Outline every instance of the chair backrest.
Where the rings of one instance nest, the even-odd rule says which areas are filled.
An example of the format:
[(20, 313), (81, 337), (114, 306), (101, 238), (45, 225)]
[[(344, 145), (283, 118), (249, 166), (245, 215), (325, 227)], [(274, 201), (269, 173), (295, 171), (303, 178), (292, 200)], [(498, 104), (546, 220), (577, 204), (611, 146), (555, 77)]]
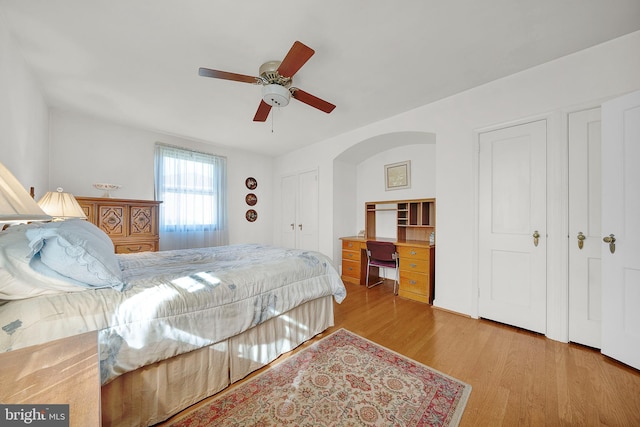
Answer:
[(366, 242), (367, 250), (370, 257), (372, 259), (383, 261), (394, 261), (395, 259), (396, 248), (394, 243), (390, 242), (376, 241), (371, 240)]

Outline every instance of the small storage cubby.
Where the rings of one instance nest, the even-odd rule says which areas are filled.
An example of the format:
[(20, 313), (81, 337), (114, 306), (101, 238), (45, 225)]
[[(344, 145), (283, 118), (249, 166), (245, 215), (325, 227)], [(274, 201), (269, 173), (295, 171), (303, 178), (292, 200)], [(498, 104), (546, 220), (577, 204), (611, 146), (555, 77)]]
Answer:
[(423, 199), (392, 201), (366, 202), (366, 212), (365, 225), (366, 237), (372, 239), (376, 237), (376, 213), (383, 211), (395, 211), (397, 216), (396, 228), (398, 241), (410, 241), (414, 240), (428, 242), (432, 232), (435, 233), (435, 199), (431, 198), (429, 199)]

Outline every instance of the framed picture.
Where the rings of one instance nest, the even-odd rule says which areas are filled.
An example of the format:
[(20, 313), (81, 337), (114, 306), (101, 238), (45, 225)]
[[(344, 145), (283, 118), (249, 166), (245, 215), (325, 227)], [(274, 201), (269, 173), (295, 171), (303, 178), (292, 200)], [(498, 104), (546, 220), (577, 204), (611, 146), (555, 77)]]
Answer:
[(388, 190), (406, 189), (410, 188), (411, 182), (410, 160), (401, 162), (385, 165), (385, 190), (390, 191)]

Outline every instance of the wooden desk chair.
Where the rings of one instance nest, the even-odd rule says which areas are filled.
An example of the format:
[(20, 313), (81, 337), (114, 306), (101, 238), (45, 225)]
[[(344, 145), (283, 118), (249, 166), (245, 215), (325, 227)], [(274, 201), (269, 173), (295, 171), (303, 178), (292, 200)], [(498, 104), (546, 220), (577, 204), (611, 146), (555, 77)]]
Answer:
[(367, 288), (371, 288), (384, 282), (384, 278), (379, 276), (380, 280), (370, 285), (369, 281), (370, 267), (389, 268), (394, 268), (396, 272), (396, 276), (394, 284), (394, 294), (397, 295), (397, 290), (399, 279), (399, 267), (398, 263), (399, 257), (394, 243), (388, 242), (370, 240), (366, 242), (367, 250), (367, 270), (365, 283)]

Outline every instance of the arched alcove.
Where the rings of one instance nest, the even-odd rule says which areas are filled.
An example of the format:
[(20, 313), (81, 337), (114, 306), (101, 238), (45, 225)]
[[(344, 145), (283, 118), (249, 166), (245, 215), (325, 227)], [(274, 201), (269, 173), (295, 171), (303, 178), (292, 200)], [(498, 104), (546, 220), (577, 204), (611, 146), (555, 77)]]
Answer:
[[(363, 192), (378, 200), (391, 200), (426, 197), (435, 197), (435, 151), (436, 137), (435, 133), (416, 131), (403, 131), (377, 135), (354, 144), (335, 157), (333, 163), (333, 225), (334, 243), (333, 260), (341, 260), (341, 249), (338, 238), (357, 234), (360, 222), (364, 221), (364, 198)], [(411, 159), (412, 165), (412, 175), (422, 176), (426, 173), (432, 174), (432, 178), (412, 180), (412, 189), (384, 192), (384, 172), (383, 163), (392, 163)], [(425, 181), (429, 182), (429, 189), (424, 189)], [(426, 167), (434, 170), (425, 171)], [(368, 160), (373, 165), (367, 165)]]
[(393, 132), (379, 135), (366, 139), (355, 144), (345, 150), (336, 157), (333, 161), (346, 163), (357, 164), (376, 154), (398, 147), (420, 144), (435, 144), (436, 140), (435, 134), (427, 132), (413, 131), (403, 131), (399, 132)]

